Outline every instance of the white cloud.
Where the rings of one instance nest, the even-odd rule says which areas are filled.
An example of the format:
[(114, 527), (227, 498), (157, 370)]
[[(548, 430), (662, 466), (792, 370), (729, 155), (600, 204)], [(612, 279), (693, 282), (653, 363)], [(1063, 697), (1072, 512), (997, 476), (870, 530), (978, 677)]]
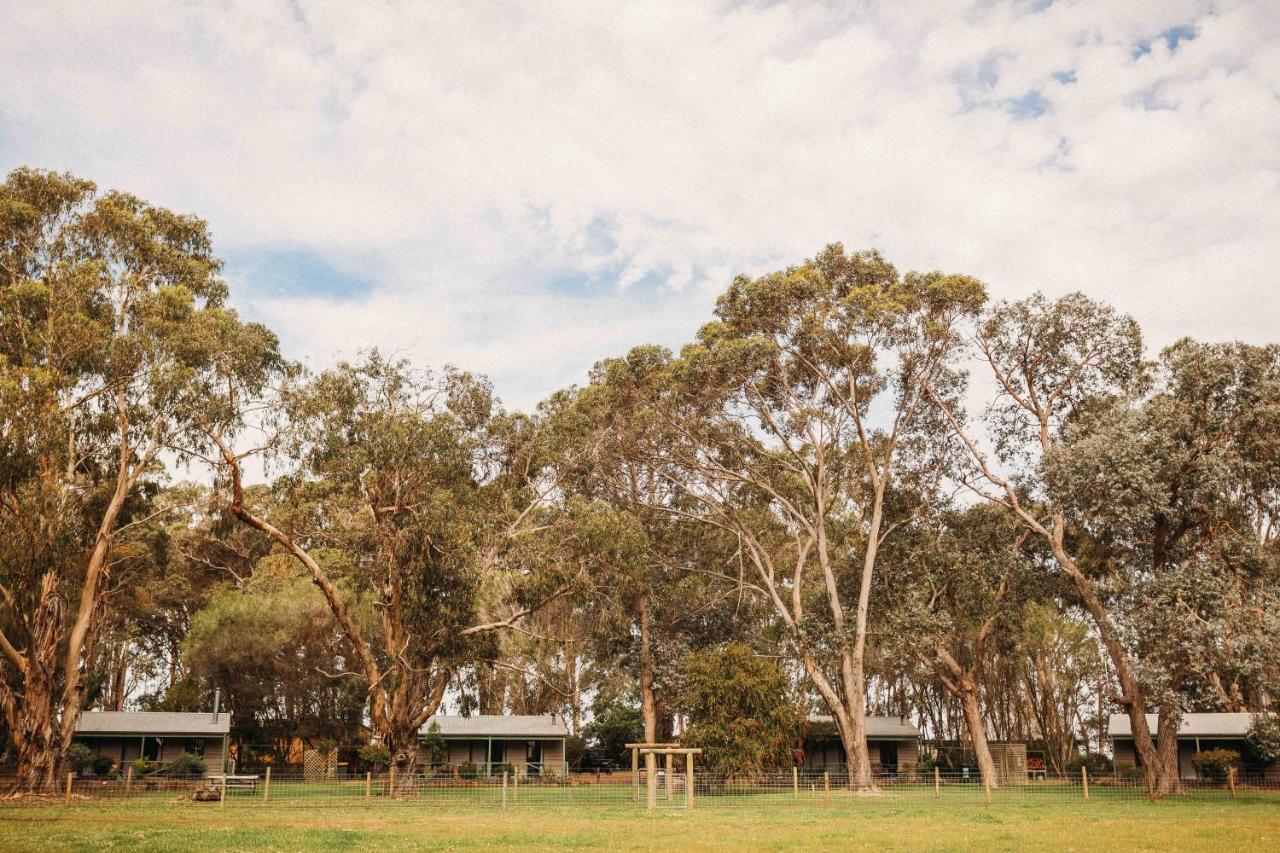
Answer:
[[(1273, 338), (1280, 307), (1273, 283), (1280, 257), (1280, 12), (1275, 3), (1052, 3), (892, 3), (876, 4), (675, 2), (329, 3), (245, 1), (217, 4), (11, 2), (0, 10), (0, 164), (66, 168), (208, 218), (226, 253), (282, 244), (359, 272), (376, 287), (358, 299), (271, 293), (251, 278), (234, 278), (237, 301), (279, 328), (292, 351), (318, 363), (372, 344), (492, 373), (505, 397), (521, 407), (584, 373), (592, 360), (650, 339), (674, 344), (691, 334), (730, 275), (801, 259), (835, 238), (852, 247), (877, 246), (903, 268), (940, 268), (982, 276), (999, 296), (1084, 289), (1138, 315), (1155, 344), (1180, 336)], [(1173, 48), (1163, 33), (1193, 27)]]

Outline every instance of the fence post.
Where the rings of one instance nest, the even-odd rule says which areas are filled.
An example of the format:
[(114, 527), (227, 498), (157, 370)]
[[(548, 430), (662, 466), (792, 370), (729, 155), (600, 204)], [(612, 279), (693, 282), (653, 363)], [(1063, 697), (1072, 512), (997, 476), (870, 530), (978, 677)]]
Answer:
[(1081, 774), (1083, 794), (1084, 799), (1088, 800), (1089, 798), (1088, 775), (1086, 767), (1082, 765), (1081, 770)]
[(829, 771), (824, 771), (823, 777), (824, 789), (824, 803), (830, 804), (830, 788)]
[(392, 763), (389, 768), (389, 797), (393, 800), (395, 797), (395, 782), (396, 768), (394, 763)]
[(264, 792), (264, 801), (269, 800), (269, 796), (271, 777), (271, 767), (269, 764), (265, 769)]
[(687, 772), (686, 789), (686, 808), (692, 810), (694, 801), (695, 768), (695, 754), (691, 752), (686, 754)]
[(1229, 788), (1231, 797), (1234, 801), (1236, 797), (1235, 776), (1235, 767), (1233, 766), (1228, 768), (1228, 773), (1227, 775)]
[(792, 771), (793, 794), (793, 798), (798, 798), (798, 768), (793, 766)]
[(371, 798), (371, 785), (372, 775), (371, 771), (366, 771), (365, 792), (364, 798), (366, 807), (370, 804)]
[(502, 808), (507, 809), (507, 797), (508, 775), (507, 771), (504, 770), (502, 776)]
[(639, 774), (638, 751), (637, 747), (631, 750), (632, 763), (633, 800), (638, 802), (639, 798)]
[(674, 755), (669, 752), (666, 755), (665, 767), (666, 773), (665, 786), (666, 800), (672, 800), (673, 783), (672, 778), (674, 770)]
[(70, 772), (67, 775), (66, 782), (65, 797), (64, 804), (69, 806), (71, 802), (73, 780), (74, 774)]
[(941, 795), (940, 776), (940, 769), (935, 765), (934, 771), (935, 797), (940, 799)]
[(656, 808), (657, 793), (656, 782), (656, 755), (651, 751), (645, 753), (646, 784), (647, 798), (647, 809), (652, 810)]
[(219, 807), (225, 807), (227, 795), (227, 774), (224, 770), (221, 780), (221, 787), (219, 803)]
[(130, 795), (133, 773), (133, 768), (131, 764), (126, 771), (124, 790), (126, 797)]
[(513, 772), (512, 777), (513, 786), (512, 797), (513, 801), (518, 801), (519, 781), (520, 776), (518, 772)]

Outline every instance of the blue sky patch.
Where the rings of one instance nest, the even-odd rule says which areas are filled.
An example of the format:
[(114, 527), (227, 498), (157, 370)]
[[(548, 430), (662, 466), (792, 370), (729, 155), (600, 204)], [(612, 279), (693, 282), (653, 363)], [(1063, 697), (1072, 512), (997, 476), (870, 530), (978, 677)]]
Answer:
[(250, 249), (227, 254), (225, 271), (227, 277), (241, 280), (251, 292), (275, 296), (305, 296), (347, 299), (363, 295), (373, 289), (373, 283), (363, 276), (341, 270), (318, 254), (304, 249)]
[(1134, 60), (1151, 52), (1151, 48), (1156, 39), (1163, 39), (1167, 47), (1171, 52), (1176, 51), (1182, 42), (1194, 40), (1198, 34), (1194, 25), (1186, 24), (1170, 28), (1158, 34), (1155, 38), (1142, 40), (1135, 45), (1132, 55)]
[(1039, 117), (1049, 111), (1050, 103), (1039, 90), (1030, 90), (1019, 98), (1010, 99), (1005, 102), (1006, 111), (1016, 119), (1023, 119)]

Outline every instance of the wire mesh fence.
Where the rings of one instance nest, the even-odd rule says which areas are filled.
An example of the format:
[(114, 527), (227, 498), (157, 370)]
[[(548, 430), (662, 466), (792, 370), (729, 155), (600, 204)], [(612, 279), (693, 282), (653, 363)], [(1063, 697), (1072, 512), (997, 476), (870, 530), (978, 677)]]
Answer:
[[(695, 771), (691, 785), (688, 772), (658, 770), (650, 780), (647, 771), (529, 776), (507, 773), (467, 778), (443, 773), (335, 772), (318, 779), (293, 768), (191, 778), (69, 775), (54, 798), (74, 804), (196, 802), (222, 808), (286, 807), (355, 808), (388, 807), (511, 809), (541, 807), (666, 809), (800, 806), (874, 809), (888, 803), (928, 805), (994, 805), (1038, 800), (1085, 807), (1092, 803), (1146, 800), (1150, 795), (1143, 779), (1116, 776), (1048, 775), (987, 786), (975, 775), (929, 771), (879, 776), (872, 791), (856, 789), (841, 770), (820, 772), (799, 769), (734, 777)], [(1280, 779), (1245, 774), (1218, 780), (1185, 780), (1171, 799), (1255, 800), (1262, 797), (1280, 806)], [(10, 789), (14, 780), (0, 778), (0, 789)]]

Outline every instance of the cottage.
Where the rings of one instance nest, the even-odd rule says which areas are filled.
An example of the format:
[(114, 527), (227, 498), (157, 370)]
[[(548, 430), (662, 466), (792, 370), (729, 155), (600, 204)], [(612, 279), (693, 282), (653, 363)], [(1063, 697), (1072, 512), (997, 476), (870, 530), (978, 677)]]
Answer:
[(569, 731), (563, 719), (554, 714), (546, 715), (478, 715), (469, 717), (438, 715), (431, 717), (420, 731), (420, 735), (425, 735), (433, 723), (437, 725), (446, 745), (445, 764), (456, 768), (471, 764), (480, 774), (501, 773), (503, 765), (511, 765), (513, 772), (521, 776), (563, 774), (565, 769), (565, 744)]
[[(870, 759), (875, 773), (893, 775), (914, 773), (917, 764), (920, 731), (901, 717), (867, 716), (866, 721), (866, 735)], [(809, 729), (804, 741), (804, 767), (817, 772), (843, 770), (847, 765), (847, 757), (833, 719), (827, 715), (810, 717)]]
[[(1201, 777), (1191, 760), (1195, 753), (1215, 749), (1229, 749), (1245, 754), (1245, 738), (1255, 715), (1248, 713), (1189, 713), (1183, 715), (1177, 736), (1179, 776), (1185, 780), (1195, 780)], [(1111, 715), (1109, 719), (1109, 736), (1112, 742), (1115, 767), (1119, 769), (1141, 766), (1134, 745), (1130, 720), (1127, 715)], [(1158, 714), (1147, 714), (1147, 723), (1153, 735), (1157, 732)], [(1242, 771), (1242, 767), (1237, 764), (1237, 771)]]
[(184, 752), (201, 757), (210, 772), (226, 772), (231, 714), (203, 712), (143, 712), (87, 711), (82, 714), (76, 728), (74, 740), (87, 746), (96, 753), (111, 757), (122, 767), (136, 759), (143, 758), (162, 766)]

